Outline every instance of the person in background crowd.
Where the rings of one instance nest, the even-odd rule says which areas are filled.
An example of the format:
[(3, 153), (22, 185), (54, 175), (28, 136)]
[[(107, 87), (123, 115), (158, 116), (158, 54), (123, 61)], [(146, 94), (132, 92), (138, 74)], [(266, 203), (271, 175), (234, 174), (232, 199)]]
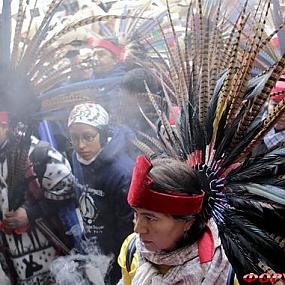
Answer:
[[(263, 140), (259, 146), (258, 146), (254, 152), (258, 154), (258, 153), (263, 152), (271, 148), (280, 144), (285, 141), (285, 116), (283, 115), (282, 115), (271, 130), (265, 135)], [(275, 106), (282, 101), (285, 97), (284, 90), (285, 92), (285, 77), (281, 77), (274, 88), (272, 90), (269, 100), (267, 109), (265, 114), (272, 112)]]
[(104, 39), (99, 40), (95, 40), (90, 37), (87, 41), (90, 46), (94, 48), (94, 76), (97, 78), (102, 78), (110, 76), (116, 76), (120, 75), (125, 72), (123, 64), (124, 58), (125, 57), (124, 52), (124, 48), (114, 43), (110, 40)]
[(145, 156), (141, 156), (137, 159), (128, 196), (128, 201), (135, 211), (135, 218), (136, 246), (138, 254), (138, 267), (135, 273), (131, 272), (134, 276), (129, 276), (122, 258), (125, 253), (121, 252), (119, 262), (123, 269), (123, 284), (143, 285), (158, 284), (188, 284), (225, 284), (229, 267), (229, 263), (222, 248), (217, 229), (214, 223), (201, 215), (205, 193), (202, 189), (197, 172), (189, 168), (186, 163), (170, 158), (159, 158), (149, 161)]
[(118, 256), (120, 247), (124, 239), (132, 232), (133, 226), (133, 212), (127, 202), (127, 194), (129, 187), (133, 166), (133, 162), (127, 153), (127, 142), (131, 134), (128, 128), (123, 127), (109, 127), (109, 116), (105, 109), (100, 105), (92, 103), (84, 103), (74, 107), (69, 116), (68, 123), (70, 138), (75, 150), (72, 157), (74, 175), (79, 181), (81, 185), (85, 185), (85, 189), (78, 189), (79, 201), (87, 237), (92, 239), (95, 238), (100, 250), (106, 255), (112, 254), (113, 256), (111, 268), (105, 279), (105, 284), (116, 284), (120, 278), (121, 274), (118, 266), (115, 261)]
[(74, 202), (74, 180), (69, 163), (64, 157), (47, 143), (39, 140), (26, 134), (27, 130), (19, 122), (17, 126), (10, 125), (9, 113), (3, 110), (0, 114), (0, 216), (1, 266), (9, 278), (12, 284), (53, 284), (54, 280), (50, 273), (49, 265), (58, 254), (66, 254), (73, 248), (79, 246), (83, 234), (79, 224), (80, 218), (77, 214)]
[[(275, 125), (267, 134), (264, 138), (264, 142), (267, 148), (273, 147), (273, 146), (283, 142), (285, 141), (285, 116), (283, 115), (278, 121)], [(275, 95), (277, 96), (271, 96), (270, 99), (268, 109), (269, 112), (273, 110), (273, 109), (279, 102), (285, 98), (285, 95), (279, 95), (281, 96)]]
[(94, 49), (93, 62), (93, 79), (103, 80), (107, 81), (99, 87), (98, 91), (98, 96), (96, 96), (96, 102), (98, 102), (107, 110), (111, 117), (112, 121), (114, 116), (118, 113), (119, 98), (118, 94), (119, 92), (119, 88), (122, 78), (126, 72), (126, 67), (124, 62), (125, 58), (125, 52), (124, 47), (117, 44), (111, 40), (104, 39), (98, 40), (91, 37), (86, 40), (89, 46)]

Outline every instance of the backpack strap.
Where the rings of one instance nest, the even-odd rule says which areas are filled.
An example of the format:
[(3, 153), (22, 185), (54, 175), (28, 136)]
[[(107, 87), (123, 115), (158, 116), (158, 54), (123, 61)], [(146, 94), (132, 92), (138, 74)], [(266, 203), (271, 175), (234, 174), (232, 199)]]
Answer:
[(130, 242), (129, 242), (126, 254), (126, 268), (129, 273), (131, 270), (131, 266), (134, 256), (134, 255), (136, 251), (136, 235), (134, 235)]
[(227, 278), (226, 285), (233, 285), (235, 281), (235, 272), (232, 266), (230, 264), (230, 266)]

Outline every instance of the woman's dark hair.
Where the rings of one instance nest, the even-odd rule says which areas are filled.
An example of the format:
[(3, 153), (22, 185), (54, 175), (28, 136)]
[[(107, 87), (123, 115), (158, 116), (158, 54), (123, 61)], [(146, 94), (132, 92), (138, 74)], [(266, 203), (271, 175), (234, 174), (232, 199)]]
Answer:
[[(149, 175), (154, 181), (151, 188), (155, 191), (170, 194), (177, 195), (181, 194), (190, 196), (200, 194), (202, 193), (202, 189), (198, 173), (193, 169), (192, 169), (184, 162), (171, 158), (157, 158), (152, 161), (153, 168), (150, 171)], [(204, 219), (202, 215), (198, 214), (194, 215), (193, 214), (194, 222), (191, 227), (186, 234), (183, 240), (179, 242), (178, 247), (181, 247), (195, 243), (202, 235), (206, 226), (207, 220)], [(189, 220), (189, 216), (185, 217), (181, 216), (172, 216), (176, 219), (180, 219)]]

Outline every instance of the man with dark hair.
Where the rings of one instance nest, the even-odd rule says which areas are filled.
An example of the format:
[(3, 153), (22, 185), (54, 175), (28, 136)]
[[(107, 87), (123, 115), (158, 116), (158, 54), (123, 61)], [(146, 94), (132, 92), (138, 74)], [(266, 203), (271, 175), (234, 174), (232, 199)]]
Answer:
[(94, 49), (94, 75), (96, 78), (100, 78), (108, 76), (111, 74), (120, 74), (125, 71), (122, 64), (125, 58), (124, 47), (116, 44), (110, 40), (104, 39), (99, 40), (91, 42), (91, 45)]
[(96, 97), (96, 101), (106, 108), (109, 113), (111, 117), (115, 116), (118, 110), (117, 106), (119, 101), (118, 95), (120, 83), (123, 77), (126, 72), (126, 67), (124, 62), (126, 54), (125, 53), (125, 47), (118, 44), (112, 39), (102, 39), (98, 40), (91, 37), (86, 40), (88, 44), (93, 50), (93, 77), (96, 81), (96, 79), (106, 81), (100, 85), (100, 87), (97, 91)]

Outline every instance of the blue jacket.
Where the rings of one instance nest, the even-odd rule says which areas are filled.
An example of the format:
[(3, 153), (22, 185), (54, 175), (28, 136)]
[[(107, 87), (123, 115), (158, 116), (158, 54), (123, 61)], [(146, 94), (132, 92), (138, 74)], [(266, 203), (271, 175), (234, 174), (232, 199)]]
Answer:
[[(96, 237), (97, 244), (104, 254), (114, 253), (116, 259), (115, 264), (118, 256), (121, 245), (126, 237), (133, 231), (133, 213), (127, 202), (127, 194), (130, 184), (134, 161), (128, 156), (128, 144), (129, 136), (133, 134), (125, 127), (111, 128), (111, 141), (105, 144), (102, 150), (94, 161), (88, 165), (81, 164), (77, 159), (75, 153), (73, 155), (73, 164), (74, 174), (81, 184), (86, 186), (85, 190), (81, 191), (79, 200), (86, 232), (88, 238)], [(116, 284), (120, 276), (120, 271), (116, 267), (116, 277), (112, 277), (114, 281), (110, 284)]]
[(103, 86), (100, 87), (97, 91), (95, 97), (96, 103), (101, 104), (108, 112), (112, 120), (117, 116), (117, 113), (120, 108), (117, 107), (120, 105), (120, 99), (119, 92), (121, 81), (126, 72), (126, 68), (124, 64), (120, 63), (121, 64), (116, 64), (113, 69), (109, 72), (108, 73), (97, 76), (94, 73), (93, 78), (96, 79), (109, 79), (107, 83)]

